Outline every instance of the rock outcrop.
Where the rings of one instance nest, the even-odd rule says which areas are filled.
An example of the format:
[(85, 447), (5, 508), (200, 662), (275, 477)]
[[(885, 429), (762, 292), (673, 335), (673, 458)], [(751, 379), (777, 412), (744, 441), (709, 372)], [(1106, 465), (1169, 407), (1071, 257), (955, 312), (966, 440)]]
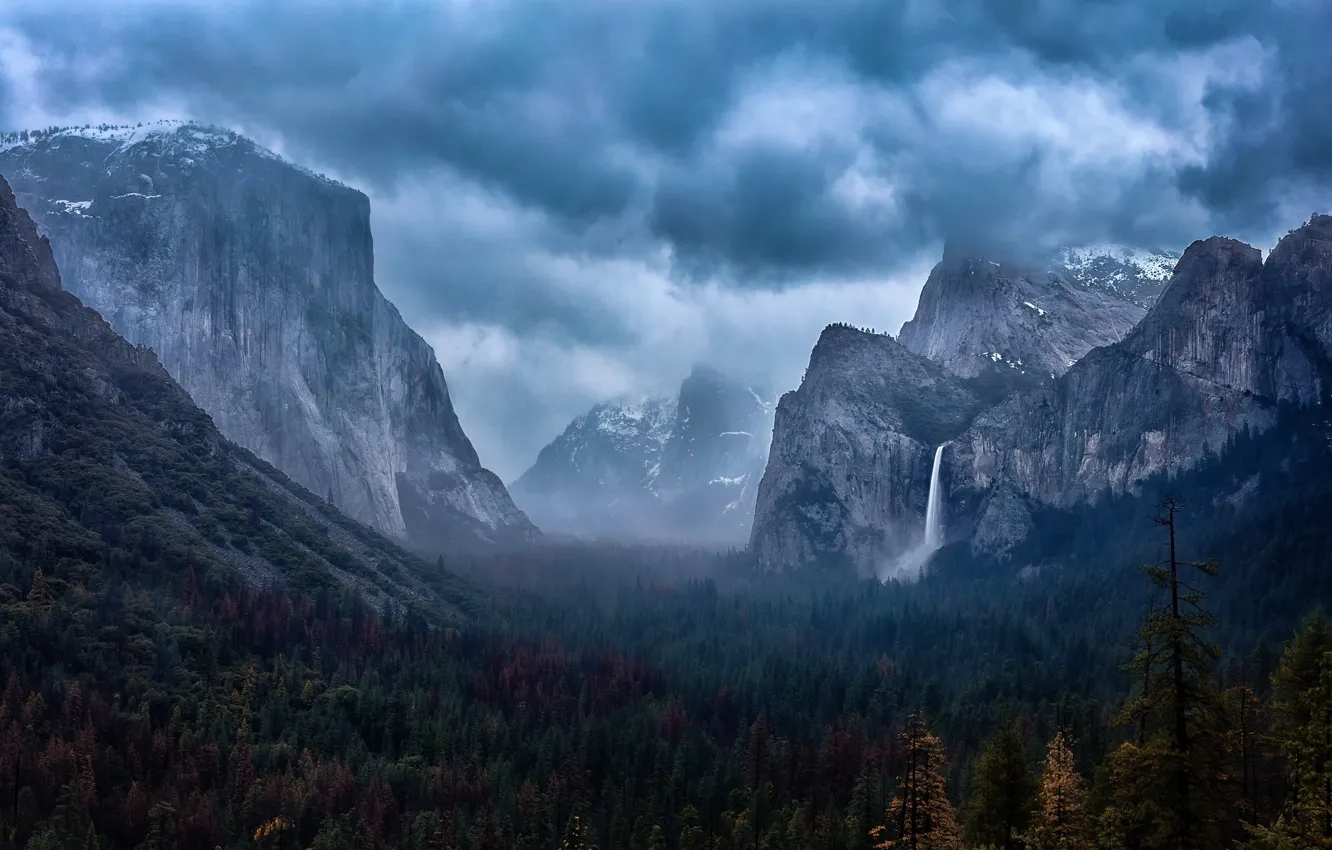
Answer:
[(154, 348), (168, 371), (213, 418), (224, 435), (265, 459), (348, 514), (422, 550), (531, 539), (537, 533), (494, 474), (483, 468), (454, 411), (444, 377), (430, 347), (410, 329), (374, 284), (369, 202), (362, 193), (294, 166), (233, 132), (189, 124), (163, 122), (134, 128), (89, 128), (7, 137), (0, 145), (0, 170), (13, 175), (15, 192), (50, 240), (69, 289), (98, 311), (129, 341)]
[(840, 562), (868, 575), (888, 574), (894, 562), (922, 540), (934, 448), (963, 431), (985, 405), (985, 396), (940, 365), (911, 352), (891, 337), (833, 324), (822, 332), (799, 388), (782, 396), (778, 405), (769, 460), (759, 488), (749, 548), (763, 570), (781, 570), (813, 564)]
[[(1264, 263), (1258, 249), (1220, 237), (1194, 243), (1178, 262), (1170, 282), (1139, 322), (1117, 342), (1091, 348), (1055, 378), (993, 404), (982, 373), (969, 382), (956, 377), (973, 372), (953, 348), (926, 351), (949, 368), (930, 372), (904, 348), (844, 329), (830, 329), (819, 342), (802, 387), (779, 404), (770, 463), (762, 487), (751, 543), (760, 563), (768, 569), (786, 569), (812, 562), (848, 561), (863, 572), (875, 572), (884, 557), (909, 546), (911, 529), (921, 527), (930, 471), (925, 456), (930, 445), (946, 443), (941, 470), (948, 539), (970, 539), (974, 550), (1002, 554), (1029, 533), (1034, 507), (1067, 508), (1134, 489), (1146, 478), (1191, 469), (1211, 452), (1222, 452), (1239, 429), (1262, 431), (1275, 423), (1281, 406), (1323, 404), (1332, 378), (1332, 217), (1318, 216), (1284, 238)], [(907, 411), (922, 404), (948, 412), (928, 434), (910, 425)], [(915, 328), (968, 328), (945, 312)]]
[(409, 606), (433, 620), (458, 620), (471, 596), (463, 583), (346, 517), (260, 459), (221, 436), (211, 420), (170, 377), (151, 349), (126, 342), (96, 313), (63, 289), (50, 244), (16, 202), (7, 183), (0, 177), (0, 507), (0, 555), (42, 561), (50, 578), (72, 587), (84, 581), (87, 571), (129, 569), (160, 577), (193, 571), (200, 581), (218, 581), (233, 573), (256, 585), (276, 584), (304, 592), (353, 588), (379, 608)]
[(1044, 504), (1065, 508), (1105, 492), (1122, 493), (1149, 476), (1192, 468), (1208, 451), (1220, 451), (1239, 428), (1263, 430), (1275, 422), (1279, 404), (1312, 405), (1325, 399), (1332, 362), (1332, 337), (1327, 334), (1327, 315), (1332, 303), (1332, 218), (1321, 215), (1285, 238), (1264, 264), (1259, 250), (1234, 240), (1217, 237), (1195, 243), (1183, 254), (1169, 287), (1146, 317), (1121, 343), (1093, 351), (1045, 391), (1016, 396), (980, 416), (952, 453), (956, 486), (984, 490), (1001, 482)]
[(758, 481), (763, 471), (772, 424), (773, 407), (765, 390), (728, 378), (712, 368), (698, 367), (683, 381), (678, 396), (601, 404), (572, 422), (558, 438), (542, 450), (535, 464), (511, 485), (515, 500), (549, 532), (606, 539), (672, 541), (707, 544), (742, 544), (749, 536)]
[(1119, 341), (1142, 318), (1168, 280), (1176, 258), (1168, 254), (1136, 252), (1109, 247), (1061, 250), (1055, 258), (1039, 263), (1000, 262), (949, 246), (924, 285), (915, 316), (903, 326), (898, 338), (908, 350), (940, 363), (956, 375), (971, 378), (994, 372), (1015, 387), (1031, 386), (1062, 374), (1091, 349)]

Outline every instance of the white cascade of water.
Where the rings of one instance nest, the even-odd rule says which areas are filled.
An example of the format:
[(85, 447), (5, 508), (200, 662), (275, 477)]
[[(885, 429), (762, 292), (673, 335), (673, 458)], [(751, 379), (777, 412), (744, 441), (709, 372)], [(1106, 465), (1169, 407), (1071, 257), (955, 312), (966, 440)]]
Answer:
[(885, 582), (890, 580), (911, 581), (918, 577), (932, 554), (943, 545), (943, 494), (940, 485), (941, 462), (945, 445), (939, 445), (935, 451), (927, 499), (925, 532), (924, 539), (913, 548), (901, 554), (896, 561), (879, 569), (879, 578)]
[(927, 502), (924, 547), (926, 551), (932, 551), (938, 549), (943, 543), (942, 508), (942, 493), (939, 485), (941, 462), (945, 445), (941, 444), (936, 449), (934, 457)]

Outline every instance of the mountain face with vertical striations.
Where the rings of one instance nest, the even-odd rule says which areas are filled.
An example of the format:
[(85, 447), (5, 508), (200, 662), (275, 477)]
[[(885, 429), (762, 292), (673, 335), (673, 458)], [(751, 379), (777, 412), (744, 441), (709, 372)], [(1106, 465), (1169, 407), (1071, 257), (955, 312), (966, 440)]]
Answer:
[(890, 336), (865, 332), (841, 324), (823, 330), (799, 388), (780, 397), (768, 462), (759, 490), (749, 547), (762, 570), (777, 571), (817, 564), (846, 566), (866, 575), (890, 575), (895, 561), (922, 542), (934, 448), (963, 431), (987, 402), (985, 394), (944, 367), (905, 348)]
[(517, 502), (549, 532), (604, 539), (674, 541), (707, 544), (743, 544), (749, 533), (756, 490), (764, 465), (773, 412), (766, 390), (731, 379), (708, 367), (695, 367), (674, 398), (656, 398), (600, 404), (572, 422), (556, 440), (542, 450), (533, 466), (510, 486)]
[[(99, 315), (63, 289), (51, 247), (0, 177), (0, 557), (10, 564), (36, 561), (49, 571), (48, 579), (69, 588), (83, 585), (93, 572), (123, 573), (136, 582), (195, 580), (214, 583), (238, 576), (253, 586), (276, 585), (300, 592), (353, 588), (378, 608), (412, 608), (433, 621), (457, 621), (475, 600), (464, 582), (404, 551), (374, 531), (351, 520), (247, 450), (227, 440), (164, 369), (151, 349), (126, 342)], [(12, 599), (16, 588), (0, 583), (0, 599)]]
[(958, 441), (952, 458), (954, 486), (979, 492), (1002, 484), (1037, 502), (1062, 508), (1095, 499), (1102, 493), (1124, 493), (1157, 472), (1174, 474), (1192, 468), (1209, 452), (1220, 451), (1238, 430), (1262, 431), (1276, 423), (1280, 405), (1311, 406), (1326, 402), (1332, 365), (1332, 217), (1319, 216), (1283, 238), (1264, 263), (1260, 250), (1235, 240), (1216, 237), (1194, 243), (1181, 258), (1168, 288), (1143, 320), (1121, 343), (1091, 353), (1051, 386), (1038, 393), (1016, 396), (986, 413)]
[(482, 466), (454, 411), (445, 379), (430, 347), (408, 325), (375, 286), (368, 199), (358, 191), (299, 168), (233, 132), (186, 123), (161, 122), (134, 128), (77, 129), (6, 137), (0, 144), (0, 171), (11, 175), (15, 192), (51, 243), (69, 290), (99, 311), (129, 341), (155, 349), (166, 369), (213, 418), (221, 432), (354, 517), (418, 548), (432, 550), (533, 539), (537, 530), (514, 505), (500, 480)]
[[(1194, 243), (1180, 258), (1167, 285), (1136, 324), (1111, 344), (1089, 345), (1054, 377), (996, 402), (985, 372), (973, 372), (959, 349), (928, 349), (926, 329), (967, 329), (970, 298), (938, 299), (938, 316), (914, 323), (902, 346), (843, 328), (824, 332), (800, 389), (783, 397), (777, 413), (772, 452), (750, 541), (761, 566), (786, 570), (810, 563), (848, 562), (862, 572), (882, 572), (882, 562), (923, 532), (929, 477), (928, 448), (944, 443), (940, 475), (946, 541), (969, 540), (973, 550), (1001, 555), (1030, 533), (1036, 508), (1068, 509), (1134, 490), (1150, 477), (1191, 470), (1242, 430), (1259, 433), (1276, 424), (1281, 406), (1323, 405), (1332, 379), (1332, 217), (1318, 216), (1283, 239), (1265, 262), (1257, 249), (1220, 236)], [(1011, 356), (1050, 365), (1052, 353), (1076, 350), (1046, 346), (1011, 350)], [(975, 280), (1002, 280), (1004, 272), (975, 270)], [(961, 261), (959, 285), (970, 285), (969, 261)], [(945, 307), (962, 304), (963, 319), (954, 319)], [(923, 310), (936, 302), (922, 295)]]
[(1091, 349), (1119, 341), (1143, 317), (1168, 280), (1177, 256), (1109, 247), (1063, 249), (1050, 259), (1036, 263), (1000, 262), (948, 246), (923, 287), (915, 316), (903, 326), (898, 339), (912, 352), (937, 361), (959, 376), (970, 378), (986, 375), (1005, 379), (1014, 386), (1031, 386), (1062, 374)]

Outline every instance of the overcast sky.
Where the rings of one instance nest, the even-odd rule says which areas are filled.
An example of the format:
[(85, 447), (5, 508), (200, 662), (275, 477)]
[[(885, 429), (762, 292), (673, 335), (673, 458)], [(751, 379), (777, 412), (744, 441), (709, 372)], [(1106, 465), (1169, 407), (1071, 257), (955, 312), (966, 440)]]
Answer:
[(486, 463), (510, 481), (570, 419), (598, 400), (623, 393), (670, 392), (696, 360), (792, 388), (822, 325), (837, 320), (897, 331), (946, 237), (1027, 248), (1105, 242), (1177, 249), (1217, 231), (1263, 244), (1327, 206), (1332, 172), (1332, 4), (1318, 0), (521, 0), (0, 0), (0, 129), (180, 116), (229, 126), (364, 190), (372, 198), (378, 284), (439, 354), (464, 425)]

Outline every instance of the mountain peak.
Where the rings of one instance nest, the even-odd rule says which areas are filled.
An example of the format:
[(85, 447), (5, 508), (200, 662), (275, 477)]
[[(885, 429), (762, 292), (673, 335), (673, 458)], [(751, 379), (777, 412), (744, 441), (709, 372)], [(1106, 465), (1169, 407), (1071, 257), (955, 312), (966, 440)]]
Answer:
[(0, 133), (0, 154), (17, 149), (38, 150), (58, 149), (66, 145), (94, 148), (99, 156), (132, 157), (139, 154), (165, 158), (184, 165), (198, 165), (224, 154), (248, 156), (274, 160), (331, 186), (354, 191), (343, 183), (292, 162), (249, 138), (225, 127), (184, 119), (162, 119), (134, 124), (104, 124), (56, 127)]
[[(212, 420), (170, 376), (150, 350), (118, 336), (103, 318), (62, 287), (49, 251), (34, 241), (36, 226), (0, 176), (0, 382), (5, 388), (6, 405), (0, 406), (0, 486), (5, 494), (6, 521), (0, 524), (0, 551), (59, 553), (45, 562), (50, 575), (73, 587), (126, 553), (134, 553), (133, 577), (145, 584), (169, 585), (187, 567), (224, 584), (231, 575), (249, 584), (311, 592), (346, 588), (380, 609), (408, 604), (432, 620), (460, 619), (458, 581), (349, 519), (263, 461), (221, 436)], [(237, 521), (248, 513), (263, 522)]]
[(169, 372), (213, 418), (220, 431), (354, 517), (425, 551), (532, 538), (536, 530), (513, 505), (501, 482), (482, 466), (454, 411), (442, 370), (429, 346), (406, 325), (375, 284), (369, 202), (365, 195), (299, 167), (232, 131), (187, 121), (164, 121), (132, 126), (101, 125), (9, 134), (0, 146), (0, 171), (11, 175), (15, 193), (50, 239), (68, 289), (96, 309), (129, 341), (154, 349)]
[(993, 373), (1003, 374), (1005, 384), (1015, 376), (1035, 384), (1061, 374), (1092, 348), (1117, 341), (1134, 326), (1157, 297), (1175, 262), (1171, 255), (1109, 245), (1063, 249), (1044, 261), (1019, 262), (974, 255), (951, 242), (923, 287), (915, 316), (903, 326), (898, 338), (910, 351), (934, 360), (961, 377), (972, 378)]
[(701, 363), (682, 382), (677, 396), (601, 403), (573, 421), (556, 440), (543, 448), (536, 462), (512, 485), (516, 500), (549, 531), (620, 539), (671, 540), (698, 543), (740, 543), (748, 532), (756, 487), (765, 463), (774, 405), (765, 398), (765, 391)]

